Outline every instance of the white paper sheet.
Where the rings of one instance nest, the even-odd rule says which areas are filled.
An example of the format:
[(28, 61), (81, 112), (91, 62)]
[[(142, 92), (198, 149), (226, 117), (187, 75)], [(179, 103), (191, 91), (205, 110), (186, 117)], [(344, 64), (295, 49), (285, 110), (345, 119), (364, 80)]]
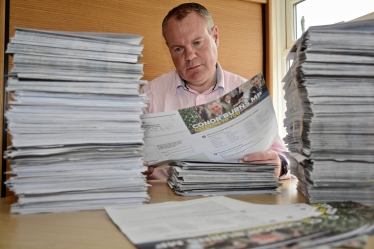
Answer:
[(106, 207), (106, 211), (113, 221), (128, 238), (131, 241), (136, 245), (145, 243), (184, 238), (209, 234), (243, 229), (282, 222), (294, 221), (313, 216), (321, 215), (316, 208), (306, 204), (276, 205), (268, 205), (254, 204), (220, 196), (180, 202), (167, 202), (158, 204), (142, 205), (122, 207)]

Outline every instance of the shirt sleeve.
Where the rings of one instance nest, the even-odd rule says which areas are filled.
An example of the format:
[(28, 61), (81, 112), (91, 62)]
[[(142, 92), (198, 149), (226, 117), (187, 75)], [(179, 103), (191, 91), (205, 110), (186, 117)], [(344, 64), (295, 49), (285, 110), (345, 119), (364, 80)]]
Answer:
[(286, 156), (283, 152), (287, 151), (287, 150), (283, 142), (279, 136), (275, 139), (275, 140), (273, 144), (270, 149), (271, 150), (272, 150), (276, 152), (284, 158), (285, 158), (286, 161), (289, 166), (289, 161), (288, 161)]
[(142, 94), (146, 94), (146, 95), (148, 98), (147, 107), (142, 108), (143, 113), (146, 114), (150, 113), (150, 104), (152, 100), (151, 99), (151, 91), (146, 85), (144, 86), (143, 87), (139, 89), (139, 93)]
[(282, 180), (292, 178), (296, 178), (290, 174), (290, 164), (287, 158), (284, 154), (283, 152), (287, 151), (287, 150), (283, 142), (279, 136), (278, 136), (271, 147), (270, 150), (272, 150), (278, 153), (279, 156), (282, 164), (281, 167), (282, 167), (281, 172), (279, 178), (279, 180)]
[(283, 142), (279, 136), (275, 139), (275, 140), (270, 149), (284, 156), (282, 153), (282, 152), (287, 151), (287, 150)]

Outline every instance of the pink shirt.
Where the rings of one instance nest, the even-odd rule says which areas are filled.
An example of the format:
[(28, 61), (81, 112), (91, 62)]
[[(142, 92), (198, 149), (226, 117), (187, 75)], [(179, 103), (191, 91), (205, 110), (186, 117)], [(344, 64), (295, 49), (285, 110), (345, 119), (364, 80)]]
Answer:
[[(144, 108), (144, 113), (153, 113), (171, 111), (198, 105), (204, 104), (217, 99), (243, 84), (247, 79), (226, 71), (222, 69), (218, 62), (217, 65), (217, 83), (214, 87), (201, 94), (187, 87), (176, 71), (165, 74), (151, 81), (140, 89), (140, 93), (146, 93), (149, 99), (148, 108)], [(163, 168), (155, 171), (148, 179), (166, 179), (168, 175), (167, 172), (168, 167)], [(272, 146), (271, 149), (279, 153), (286, 150), (284, 145), (280, 138), (278, 137)]]

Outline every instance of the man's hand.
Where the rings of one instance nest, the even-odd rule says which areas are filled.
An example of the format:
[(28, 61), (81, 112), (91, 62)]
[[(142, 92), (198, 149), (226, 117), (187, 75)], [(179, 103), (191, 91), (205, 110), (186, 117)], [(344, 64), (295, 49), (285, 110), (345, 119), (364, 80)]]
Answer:
[(148, 168), (148, 170), (144, 172), (141, 172), (145, 175), (148, 176), (152, 174), (154, 170), (154, 168), (149, 166), (150, 165), (146, 162), (144, 162), (144, 166), (147, 166)]
[(269, 151), (253, 153), (254, 154), (248, 154), (243, 157), (244, 158), (238, 161), (242, 163), (248, 162), (253, 163), (263, 163), (276, 164), (277, 166), (274, 171), (274, 175), (275, 177), (279, 177), (281, 170), (281, 161), (277, 153), (278, 152), (276, 152), (272, 150), (267, 150)]

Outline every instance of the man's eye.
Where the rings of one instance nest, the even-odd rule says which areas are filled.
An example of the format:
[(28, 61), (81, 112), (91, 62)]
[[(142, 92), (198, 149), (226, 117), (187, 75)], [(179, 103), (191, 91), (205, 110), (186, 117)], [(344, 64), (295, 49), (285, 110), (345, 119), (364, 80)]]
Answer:
[(178, 52), (182, 51), (182, 48), (181, 47), (178, 47), (174, 48), (175, 53), (176, 52)]
[(196, 41), (192, 44), (197, 45), (201, 44), (201, 41)]

